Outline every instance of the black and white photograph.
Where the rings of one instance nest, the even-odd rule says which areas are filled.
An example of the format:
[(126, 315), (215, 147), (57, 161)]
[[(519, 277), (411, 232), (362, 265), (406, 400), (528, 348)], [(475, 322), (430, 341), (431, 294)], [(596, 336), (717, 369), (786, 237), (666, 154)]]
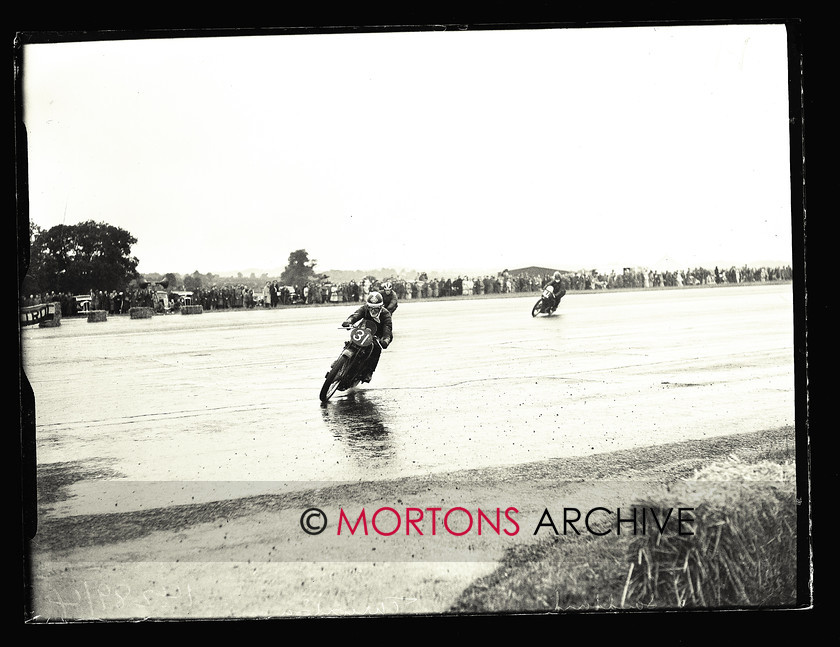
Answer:
[(812, 602), (803, 248), (802, 82), (797, 24), (765, 21), (597, 25), (431, 25), (241, 30), (19, 32), (16, 43), (20, 403), (25, 624), (592, 614), (810, 609)]

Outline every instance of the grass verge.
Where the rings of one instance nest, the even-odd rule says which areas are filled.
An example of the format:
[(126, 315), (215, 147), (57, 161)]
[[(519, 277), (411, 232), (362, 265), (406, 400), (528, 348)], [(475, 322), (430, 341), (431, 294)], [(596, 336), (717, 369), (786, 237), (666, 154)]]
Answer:
[(617, 515), (600, 514), (589, 532), (561, 534), (509, 550), (496, 571), (467, 588), (449, 611), (460, 614), (558, 612), (587, 610), (792, 607), (796, 602), (796, 512), (795, 467), (791, 450), (780, 448), (748, 452), (709, 465), (684, 478), (626, 502), (619, 515), (626, 520), (632, 508), (646, 519), (646, 524), (616, 524)]

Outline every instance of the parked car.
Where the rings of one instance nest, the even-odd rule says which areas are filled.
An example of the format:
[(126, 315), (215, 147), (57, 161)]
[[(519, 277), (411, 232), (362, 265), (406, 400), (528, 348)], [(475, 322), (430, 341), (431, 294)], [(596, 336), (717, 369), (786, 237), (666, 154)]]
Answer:
[(192, 301), (193, 291), (173, 291), (169, 294), (171, 294), (179, 298), (180, 305), (192, 305)]
[(92, 308), (92, 303), (91, 298), (89, 294), (82, 295), (74, 295), (73, 298), (76, 304), (76, 313), (85, 313), (89, 312)]

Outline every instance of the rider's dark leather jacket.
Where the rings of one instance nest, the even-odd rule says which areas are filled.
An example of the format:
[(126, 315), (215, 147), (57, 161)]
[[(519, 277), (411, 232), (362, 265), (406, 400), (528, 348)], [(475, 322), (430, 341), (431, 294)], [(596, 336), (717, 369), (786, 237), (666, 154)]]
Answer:
[(555, 304), (558, 304), (561, 298), (565, 295), (566, 291), (567, 290), (563, 289), (561, 281), (552, 280), (543, 287), (544, 290), (549, 287), (553, 287), (554, 300)]
[(387, 309), (392, 315), (398, 307), (398, 299), (395, 291), (391, 290), (390, 294), (384, 290), (381, 292), (383, 299), (385, 309)]
[(368, 304), (364, 304), (351, 314), (345, 321), (351, 325), (362, 319), (368, 320), (374, 322), (377, 327), (377, 331), (376, 336), (381, 340), (385, 341), (389, 345), (393, 338), (392, 321), (391, 313), (384, 307), (380, 309), (378, 317), (371, 316)]

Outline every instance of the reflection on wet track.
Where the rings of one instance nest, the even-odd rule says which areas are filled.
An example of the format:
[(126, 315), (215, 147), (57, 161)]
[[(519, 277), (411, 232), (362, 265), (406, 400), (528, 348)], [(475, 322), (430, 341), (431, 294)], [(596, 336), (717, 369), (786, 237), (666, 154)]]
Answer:
[(345, 445), (349, 455), (358, 463), (368, 468), (381, 468), (387, 466), (394, 456), (395, 449), (390, 437), (390, 432), (383, 419), (383, 414), (378, 405), (361, 392), (351, 389), (345, 395), (321, 404), (321, 411), (324, 422), (336, 439)]

